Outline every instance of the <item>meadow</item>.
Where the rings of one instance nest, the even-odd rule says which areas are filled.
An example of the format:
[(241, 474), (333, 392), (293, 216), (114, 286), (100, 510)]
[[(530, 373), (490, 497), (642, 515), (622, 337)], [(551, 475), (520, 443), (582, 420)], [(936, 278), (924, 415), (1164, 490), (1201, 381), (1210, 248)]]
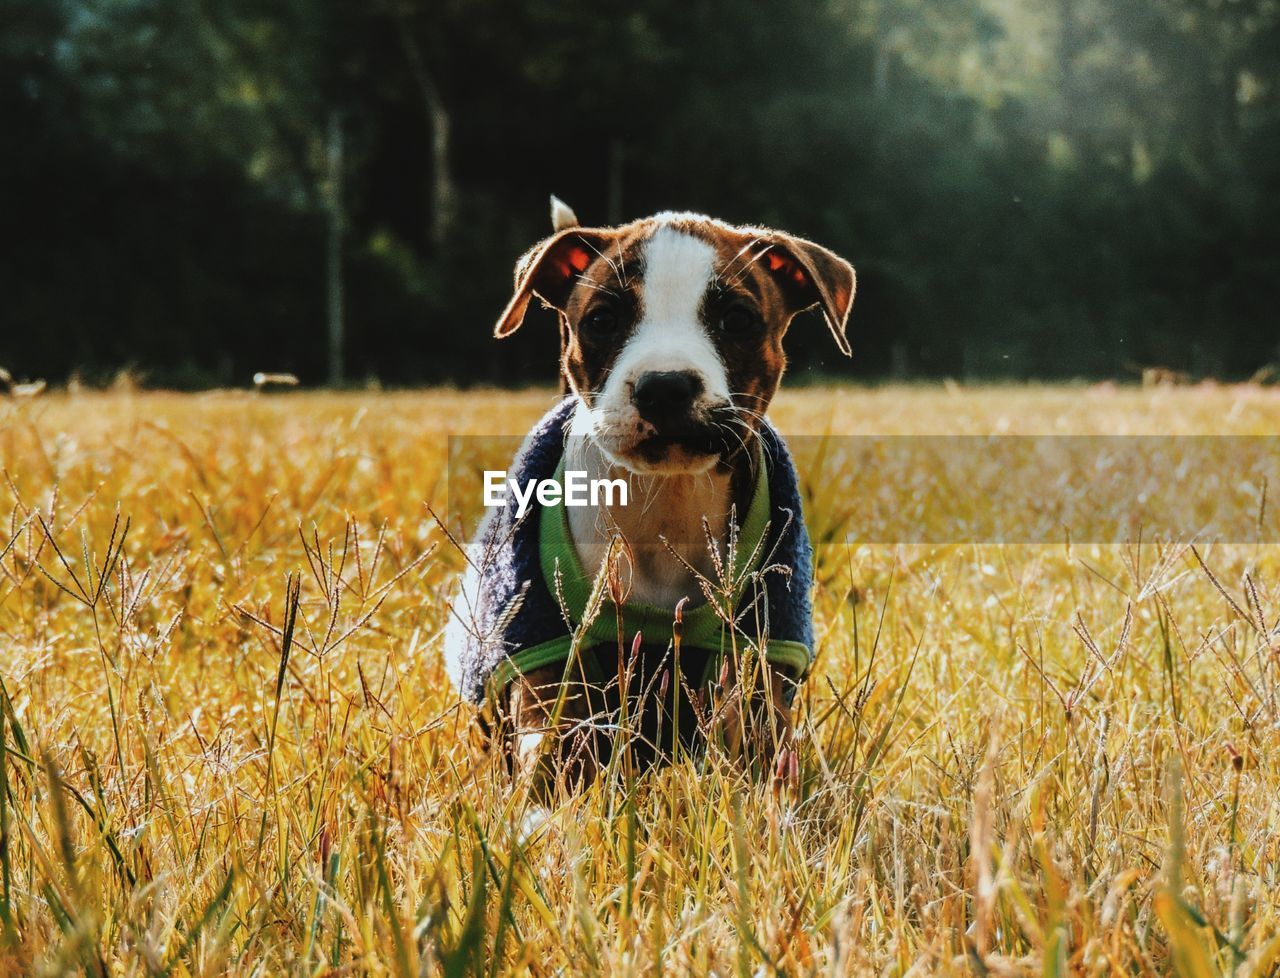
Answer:
[[(53, 393), (0, 406), (0, 973), (30, 975), (1110, 975), (1259, 976), (1280, 974), (1280, 544), (1189, 545), (1188, 541), (1019, 545), (846, 544), (820, 548), (817, 593), (818, 662), (799, 699), (797, 778), (750, 778), (712, 752), (637, 779), (615, 769), (583, 795), (562, 801), (536, 835), (519, 831), (532, 800), (508, 775), (442, 672), (441, 637), (462, 558), (430, 513), (444, 510), (446, 433), (520, 434), (554, 399), (543, 390), (514, 393)], [(1280, 433), (1280, 390), (1255, 386), (1160, 389), (1093, 387), (967, 389), (952, 386), (789, 390), (771, 412), (784, 434)], [(831, 526), (839, 500), (814, 477), (811, 522)]]

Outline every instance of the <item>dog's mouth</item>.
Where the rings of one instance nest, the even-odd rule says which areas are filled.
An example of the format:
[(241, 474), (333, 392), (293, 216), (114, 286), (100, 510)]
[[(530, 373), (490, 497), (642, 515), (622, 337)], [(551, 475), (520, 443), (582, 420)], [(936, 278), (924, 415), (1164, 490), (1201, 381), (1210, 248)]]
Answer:
[(725, 447), (712, 431), (695, 433), (655, 434), (638, 441), (629, 453), (632, 459), (639, 460), (649, 469), (672, 471), (700, 471), (709, 467), (723, 455)]
[(609, 446), (609, 454), (636, 473), (693, 474), (704, 472), (720, 463), (727, 463), (744, 450), (755, 432), (732, 422), (732, 413), (726, 409), (713, 409), (703, 418), (690, 420), (658, 429), (645, 423), (628, 444)]

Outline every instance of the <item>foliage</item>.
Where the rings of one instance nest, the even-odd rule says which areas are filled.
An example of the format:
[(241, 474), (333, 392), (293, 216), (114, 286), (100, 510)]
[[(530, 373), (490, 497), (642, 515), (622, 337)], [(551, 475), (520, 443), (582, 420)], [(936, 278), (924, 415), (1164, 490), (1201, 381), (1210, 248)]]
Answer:
[(134, 364), (159, 383), (242, 383), (256, 369), (290, 369), (311, 380), (323, 379), (327, 124), (336, 113), (345, 136), (347, 373), (395, 382), (551, 379), (555, 364), (528, 335), (491, 356), (487, 327), (503, 304), (513, 258), (547, 231), (546, 194), (563, 195), (592, 223), (683, 207), (806, 233), (848, 255), (861, 271), (853, 366), (846, 367), (807, 326), (791, 339), (796, 365), (825, 373), (1040, 376), (1125, 375), (1152, 363), (1204, 374), (1248, 375), (1278, 358), (1274, 320), (1280, 271), (1278, 220), (1280, 6), (1273, 0), (958, 0), (865, 0), (614, 3), (381, 0), (209, 0), (177, 5), (153, 0), (0, 0), (10, 29), (0, 41), (0, 122), (8, 135), (0, 197), (12, 231), (0, 283), (6, 298), (0, 360), (17, 375), (103, 374)]

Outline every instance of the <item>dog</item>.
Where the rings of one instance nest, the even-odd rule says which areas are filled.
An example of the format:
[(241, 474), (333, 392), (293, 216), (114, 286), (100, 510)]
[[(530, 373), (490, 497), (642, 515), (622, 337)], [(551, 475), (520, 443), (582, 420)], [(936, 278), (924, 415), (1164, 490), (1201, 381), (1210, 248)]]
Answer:
[(481, 532), (490, 556), (467, 571), (445, 641), (448, 672), (469, 699), (490, 706), (515, 773), (576, 788), (591, 782), (617, 746), (620, 717), (629, 722), (628, 758), (643, 766), (667, 759), (679, 748), (704, 749), (712, 737), (729, 753), (769, 767), (790, 742), (792, 697), (812, 658), (811, 553), (790, 455), (765, 416), (785, 371), (784, 338), (796, 314), (817, 306), (840, 352), (850, 355), (846, 329), (857, 282), (852, 265), (821, 245), (777, 230), (736, 226), (696, 213), (666, 212), (616, 227), (583, 227), (568, 206), (552, 198), (553, 233), (518, 259), (512, 296), (494, 328), (499, 339), (519, 330), (535, 297), (557, 314), (560, 334), (560, 369), (567, 396), (532, 432), (515, 464), (529, 478), (573, 471), (630, 489), (626, 502), (542, 510), (538, 526), (498, 513)]

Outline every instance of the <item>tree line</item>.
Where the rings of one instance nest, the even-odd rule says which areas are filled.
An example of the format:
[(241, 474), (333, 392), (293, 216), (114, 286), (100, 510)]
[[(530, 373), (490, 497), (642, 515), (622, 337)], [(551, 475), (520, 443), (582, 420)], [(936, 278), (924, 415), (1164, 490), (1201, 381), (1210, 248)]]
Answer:
[(9, 137), (0, 160), (0, 196), (9, 237), (1, 273), (0, 364), (19, 377), (100, 379), (128, 366), (160, 385), (245, 384), (255, 370), (289, 370), (311, 383), (333, 376), (393, 384), (549, 381), (555, 374), (551, 321), (495, 347), (489, 328), (505, 300), (515, 257), (548, 231), (547, 195), (563, 196), (588, 224), (618, 221), (664, 209), (697, 209), (737, 222), (775, 225), (819, 240), (850, 258), (860, 271), (847, 364), (812, 323), (798, 322), (789, 346), (796, 370), (815, 377), (1126, 377), (1154, 364), (1199, 375), (1246, 377), (1280, 360), (1280, 105), (1280, 6), (1272, 0), (834, 0), (656, 0), (640, 5), (604, 0), (191, 0), (0, 0), (0, 123)]

